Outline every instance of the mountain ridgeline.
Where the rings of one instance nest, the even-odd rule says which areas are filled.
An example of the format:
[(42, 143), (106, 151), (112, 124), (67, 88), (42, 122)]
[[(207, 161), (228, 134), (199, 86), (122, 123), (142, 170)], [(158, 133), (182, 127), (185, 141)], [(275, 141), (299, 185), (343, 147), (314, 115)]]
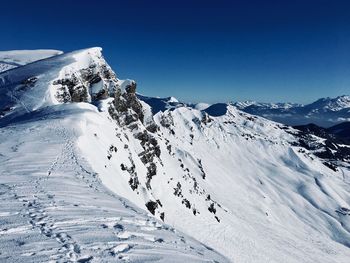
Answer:
[(251, 101), (233, 103), (236, 107), (248, 113), (258, 115), (275, 121), (294, 126), (299, 125), (306, 125), (312, 123), (322, 127), (330, 127), (341, 123), (350, 121), (350, 96), (345, 95), (334, 98), (322, 98), (312, 103), (305, 105), (293, 103), (262, 103)]
[[(242, 111), (237, 105), (220, 103), (212, 105), (182, 103), (173, 98), (154, 98), (137, 94), (137, 83), (132, 80), (121, 80), (104, 59), (100, 47), (51, 56), (0, 73), (0, 124), (1, 134), (0, 147), (12, 152), (0, 151), (3, 173), (8, 175), (3, 183), (7, 200), (17, 200), (13, 194), (25, 196), (25, 192), (15, 193), (15, 183), (10, 180), (14, 163), (29, 162), (25, 152), (41, 146), (47, 157), (31, 158), (30, 163), (44, 168), (36, 171), (30, 164), (26, 171), (33, 180), (27, 180), (16, 173), (13, 178), (21, 177), (21, 185), (34, 184), (37, 192), (21, 198), (34, 200), (23, 212), (23, 218), (32, 217), (30, 228), (38, 228), (48, 239), (60, 229), (54, 227), (61, 219), (50, 205), (73, 203), (67, 211), (81, 211), (82, 207), (73, 205), (82, 201), (79, 193), (73, 194), (78, 188), (87, 196), (91, 195), (90, 206), (104, 214), (98, 219), (92, 213), (88, 215), (98, 221), (99, 243), (91, 245), (87, 229), (93, 232), (92, 221), (85, 217), (79, 224), (80, 230), (67, 228), (61, 242), (68, 251), (63, 248), (56, 253), (63, 260), (81, 259), (98, 260), (105, 257), (133, 262), (152, 261), (168, 262), (171, 255), (174, 262), (280, 262), (281, 258), (286, 262), (346, 262), (350, 255), (350, 189), (349, 148), (345, 124), (326, 129), (320, 129), (313, 126), (296, 128)], [(31, 255), (24, 245), (15, 250), (15, 256), (25, 262)], [(50, 150), (51, 135), (63, 144), (61, 153), (50, 154), (57, 145)], [(0, 237), (1, 243), (9, 246), (11, 234)], [(45, 220), (50, 216), (50, 224), (42, 226), (38, 214)], [(112, 199), (117, 205), (123, 204), (123, 213), (114, 209)], [(71, 193), (74, 201), (67, 201), (63, 191)], [(113, 237), (102, 235), (102, 231), (111, 232)], [(112, 247), (104, 247), (107, 242), (115, 242)], [(10, 223), (6, 223), (2, 228), (12, 229)], [(7, 222), (15, 215), (9, 212)], [(3, 258), (14, 256), (7, 252)], [(50, 182), (55, 183), (58, 187), (50, 187)], [(51, 165), (43, 165), (45, 160)]]

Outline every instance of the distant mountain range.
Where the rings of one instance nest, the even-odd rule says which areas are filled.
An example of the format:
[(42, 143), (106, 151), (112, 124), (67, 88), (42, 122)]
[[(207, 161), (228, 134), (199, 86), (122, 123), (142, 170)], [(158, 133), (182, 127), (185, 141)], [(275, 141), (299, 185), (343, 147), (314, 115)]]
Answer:
[[(184, 107), (190, 110), (199, 110), (207, 114), (212, 117), (221, 117), (226, 115), (229, 110), (233, 106), (242, 110), (247, 109), (247, 113), (251, 109), (264, 111), (273, 110), (284, 112), (289, 111), (289, 118), (286, 118), (281, 121), (269, 117), (277, 115), (266, 115), (255, 113), (254, 114), (288, 125), (292, 126), (299, 131), (294, 134), (298, 137), (299, 144), (311, 151), (320, 158), (331, 160), (334, 162), (341, 161), (348, 161), (350, 156), (350, 147), (343, 145), (350, 145), (350, 122), (342, 122), (326, 128), (313, 123), (307, 123), (311, 119), (300, 115), (294, 116), (296, 108), (303, 109), (310, 112), (307, 116), (318, 113), (317, 123), (320, 123), (322, 119), (322, 112), (331, 112), (335, 115), (340, 112), (345, 112), (350, 110), (348, 107), (350, 101), (349, 96), (341, 96), (333, 99), (329, 98), (320, 99), (311, 104), (307, 105), (292, 103), (259, 103), (250, 101), (231, 103), (217, 103), (212, 105), (204, 103), (193, 104), (180, 102), (175, 97), (157, 98), (138, 95), (139, 99), (149, 105), (153, 114), (161, 114), (167, 111), (173, 111)], [(336, 169), (336, 167), (326, 162), (331, 168)], [(313, 137), (323, 138), (322, 142)], [(344, 118), (345, 120), (350, 118), (349, 114)], [(339, 116), (338, 120), (343, 120)], [(294, 118), (291, 123), (290, 118)], [(329, 124), (335, 124), (330, 121)], [(280, 127), (288, 127), (283, 125)]]
[(262, 103), (253, 101), (237, 102), (233, 103), (237, 108), (248, 113), (264, 117), (268, 119), (288, 125), (303, 125), (313, 123), (322, 127), (329, 127), (343, 122), (350, 121), (350, 96), (345, 95), (334, 98), (322, 98), (310, 104), (305, 105), (293, 103)]
[(138, 95), (139, 99), (151, 105), (153, 114), (154, 114), (160, 111), (172, 110), (183, 106), (199, 110), (205, 110), (209, 115), (216, 116), (221, 116), (225, 114), (228, 105), (232, 105), (241, 110), (247, 113), (260, 116), (286, 125), (294, 126), (312, 124), (322, 127), (327, 128), (341, 123), (350, 121), (350, 96), (345, 95), (334, 98), (322, 98), (310, 104), (305, 105), (296, 103), (265, 103), (250, 101), (227, 103), (220, 103), (212, 104), (200, 103), (196, 104), (180, 102), (174, 97), (161, 98), (147, 97), (142, 95)]

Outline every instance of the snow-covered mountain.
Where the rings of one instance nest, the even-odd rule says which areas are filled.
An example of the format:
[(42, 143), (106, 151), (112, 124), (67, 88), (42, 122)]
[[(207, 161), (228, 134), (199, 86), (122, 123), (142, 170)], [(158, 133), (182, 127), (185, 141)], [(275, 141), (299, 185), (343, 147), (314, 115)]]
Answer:
[(325, 127), (329, 127), (342, 122), (350, 121), (350, 96), (344, 95), (334, 98), (322, 98), (310, 104), (305, 105), (290, 103), (260, 103), (252, 101), (238, 102), (233, 103), (237, 108), (251, 114), (262, 116), (268, 119), (290, 125), (303, 125), (311, 123), (317, 124), (318, 126)]
[[(349, 160), (337, 158), (336, 149), (333, 156), (323, 156), (319, 154), (328, 150), (325, 139), (241, 111), (232, 105), (220, 104), (195, 106), (182, 104), (173, 98), (160, 99), (137, 95), (135, 81), (118, 79), (101, 55), (101, 49), (94, 48), (59, 55), (22, 66), (0, 74), (0, 180), (1, 215), (0, 232), (1, 259), (9, 261), (46, 261), (50, 260), (92, 262), (120, 260), (135, 262), (155, 261), (174, 262), (282, 262), (321, 262), (347, 262), (350, 255), (350, 179)], [(340, 149), (349, 146), (334, 144)]]
[[(0, 123), (0, 262), (180, 262), (228, 262), (225, 258), (208, 247), (152, 217), (121, 196), (122, 193), (114, 193), (101, 183), (101, 177), (93, 169), (82, 150), (80, 143), (91, 131), (85, 129), (87, 125), (109, 122), (108, 128), (116, 129), (120, 126), (105, 112), (99, 112), (99, 108), (93, 105), (104, 98), (109, 97), (108, 92), (115, 93), (129, 81), (119, 81), (102, 57), (100, 49), (94, 48), (70, 53), (43, 60), (0, 74), (0, 103), (3, 114)], [(108, 153), (96, 147), (94, 157), (98, 160), (104, 162)], [(94, 138), (103, 141), (107, 139), (102, 131), (98, 136), (93, 133)], [(111, 142), (116, 138), (114, 133)], [(113, 151), (109, 144), (108, 150)]]
[(20, 66), (39, 60), (58, 55), (64, 53), (62, 52), (63, 51), (43, 49), (45, 50), (20, 50), (4, 51), (0, 51), (0, 72), (2, 72)]

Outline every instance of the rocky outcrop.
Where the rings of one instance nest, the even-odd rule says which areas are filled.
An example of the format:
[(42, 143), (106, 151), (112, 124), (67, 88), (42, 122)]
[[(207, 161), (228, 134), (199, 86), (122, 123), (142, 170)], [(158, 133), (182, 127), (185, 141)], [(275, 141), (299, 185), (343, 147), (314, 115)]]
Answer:
[(138, 99), (136, 95), (136, 82), (130, 80), (130, 83), (126, 84), (124, 93), (120, 89), (115, 92), (114, 97), (114, 106), (115, 110), (119, 113), (118, 121), (122, 124), (128, 125), (135, 121), (139, 120), (143, 123), (144, 119), (144, 115), (142, 105)]
[(91, 102), (97, 100), (105, 99), (109, 97), (113, 97), (117, 91), (120, 91), (120, 80), (118, 80), (115, 74), (101, 56), (96, 56), (94, 61), (87, 67), (66, 72), (63, 77), (61, 77), (53, 81), (53, 86), (57, 89), (55, 97), (60, 103), (72, 102)]

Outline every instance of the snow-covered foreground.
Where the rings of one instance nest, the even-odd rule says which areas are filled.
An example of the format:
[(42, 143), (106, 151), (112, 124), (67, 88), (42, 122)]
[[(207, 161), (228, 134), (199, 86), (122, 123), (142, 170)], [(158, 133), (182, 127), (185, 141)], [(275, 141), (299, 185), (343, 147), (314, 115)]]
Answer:
[[(347, 159), (336, 169), (331, 169), (325, 160), (319, 158), (300, 144), (297, 131), (289, 127), (245, 113), (230, 105), (217, 104), (206, 107), (189, 107), (172, 99), (159, 99), (136, 95), (136, 82), (119, 80), (103, 58), (99, 47), (65, 54), (29, 64), (0, 74), (0, 172), (2, 214), (0, 243), (3, 258), (27, 260), (27, 256), (34, 253), (28, 261), (45, 261), (50, 257), (63, 260), (90, 259), (98, 261), (122, 259), (141, 262), (162, 260), (166, 262), (227, 261), (208, 247), (214, 249), (234, 262), (348, 262), (350, 255), (350, 176)], [(205, 246), (190, 238), (180, 234), (178, 230), (202, 242)], [(314, 135), (313, 139), (322, 145), (322, 139)], [(162, 225), (161, 220), (172, 227)]]
[(0, 128), (0, 262), (68, 262), (72, 261), (85, 262), (115, 262), (119, 260), (129, 262), (146, 262), (150, 261), (169, 262), (227, 262), (224, 258), (207, 247), (180, 233), (173, 228), (161, 223), (133, 205), (128, 201), (109, 191), (101, 184), (98, 175), (94, 172), (76, 147), (76, 141), (83, 132), (75, 123), (86, 120), (85, 114), (95, 110), (89, 105), (65, 105), (39, 112), (23, 122)]

